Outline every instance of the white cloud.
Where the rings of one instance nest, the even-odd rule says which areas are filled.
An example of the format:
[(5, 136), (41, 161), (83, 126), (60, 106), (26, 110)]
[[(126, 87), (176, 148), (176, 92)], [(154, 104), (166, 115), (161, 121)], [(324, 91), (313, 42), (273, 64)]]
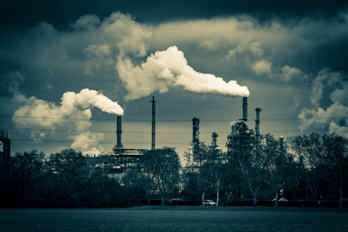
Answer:
[(343, 80), (343, 74), (329, 71), (328, 69), (323, 69), (318, 74), (312, 84), (312, 92), (310, 98), (313, 106), (311, 109), (305, 108), (301, 110), (299, 117), (301, 125), (300, 126), (301, 131), (321, 130), (325, 132), (334, 133), (344, 136), (347, 136), (348, 127), (339, 125), (339, 120), (347, 120), (348, 116), (348, 111), (347, 94), (348, 90), (347, 85)]
[(104, 135), (101, 133), (95, 133), (88, 131), (82, 133), (75, 136), (73, 136), (74, 141), (72, 145), (71, 143), (71, 148), (74, 149), (78, 151), (82, 151), (82, 154), (86, 156), (87, 155), (98, 155), (103, 152), (104, 152), (104, 148), (98, 144), (104, 139)]
[(303, 72), (297, 68), (293, 67), (288, 66), (290, 65), (285, 65), (284, 67), (283, 65), (282, 71), (280, 75), (280, 79), (286, 82), (293, 81), (301, 82), (305, 82), (309, 80), (310, 76), (310, 75)]
[(83, 50), (84, 54), (86, 55), (88, 59), (85, 65), (86, 74), (93, 75), (100, 69), (109, 70), (113, 67), (114, 63), (114, 57), (112, 57), (112, 52), (110, 46), (106, 44), (104, 45), (96, 45), (94, 44), (89, 46)]
[[(128, 55), (130, 53), (135, 56), (140, 57), (147, 55), (146, 40), (153, 34), (146, 26), (136, 22), (132, 19), (130, 15), (126, 15), (118, 12), (112, 14), (102, 22), (100, 29), (103, 35), (108, 37), (112, 39), (111, 44), (115, 44), (120, 50), (120, 56)], [(112, 43), (113, 42), (116, 38), (116, 42)]]
[(254, 57), (257, 58), (262, 57), (263, 53), (263, 49), (261, 47), (261, 42), (253, 42), (251, 43), (245, 40), (244, 40), (240, 42), (237, 47), (233, 49), (228, 51), (228, 53), (226, 57), (227, 59), (236, 58), (237, 58), (237, 55), (242, 55), (240, 54), (247, 53), (243, 55), (245, 55), (249, 53)]
[(331, 99), (330, 98), (331, 93), (332, 93), (340, 87), (343, 86), (343, 78), (341, 73), (333, 72), (331, 72), (327, 69), (322, 69), (324, 70), (320, 70), (317, 76), (313, 81), (311, 86), (312, 92), (310, 99), (313, 105), (318, 107), (319, 105), (320, 107), (320, 101), (327, 100)]
[(257, 75), (268, 74), (270, 75), (272, 72), (272, 63), (265, 60), (261, 60), (252, 64), (251, 67), (252, 69)]
[(71, 27), (76, 30), (90, 30), (97, 29), (101, 22), (100, 23), (100, 18), (96, 15), (84, 15), (86, 16), (81, 16), (76, 22), (72, 23), (71, 22)]

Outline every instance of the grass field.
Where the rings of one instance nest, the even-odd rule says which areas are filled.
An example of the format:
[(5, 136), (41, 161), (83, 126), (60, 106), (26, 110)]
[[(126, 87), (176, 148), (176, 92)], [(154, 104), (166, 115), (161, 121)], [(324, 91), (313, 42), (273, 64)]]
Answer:
[(348, 231), (348, 210), (313, 208), (277, 208), (255, 207), (203, 207), (167, 206), (163, 207), (157, 206), (129, 208), (101, 209), (0, 209), (0, 230), (8, 232), (13, 231), (32, 231), (38, 232), (42, 231), (55, 232), (76, 231), (80, 232), (89, 231), (107, 232), (116, 231), (200, 231), (204, 232), (211, 231), (275, 231), (279, 232), (288, 231), (343, 231)]

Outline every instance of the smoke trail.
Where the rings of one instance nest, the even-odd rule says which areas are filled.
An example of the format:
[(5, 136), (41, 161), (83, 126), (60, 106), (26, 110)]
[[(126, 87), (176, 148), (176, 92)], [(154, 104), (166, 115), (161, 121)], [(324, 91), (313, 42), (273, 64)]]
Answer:
[[(17, 128), (32, 128), (31, 138), (36, 142), (38, 142), (47, 135), (42, 129), (49, 129), (53, 132), (57, 127), (64, 128), (71, 130), (84, 131), (76, 135), (69, 135), (69, 138), (73, 138), (75, 140), (71, 147), (80, 148), (82, 152), (90, 150), (96, 151), (102, 149), (94, 147), (103, 139), (103, 136), (97, 133), (90, 132), (89, 129), (91, 125), (90, 118), (92, 117), (91, 108), (97, 108), (104, 112), (111, 114), (123, 115), (124, 112), (121, 106), (116, 102), (111, 101), (110, 99), (94, 90), (84, 89), (79, 92), (81, 93), (68, 92), (64, 93), (61, 99), (60, 107), (52, 103), (32, 97), (26, 100), (26, 105), (20, 107), (13, 115), (12, 120)], [(83, 146), (81, 142), (81, 138), (88, 138)], [(93, 143), (88, 143), (88, 140), (93, 140)]]
[(124, 110), (119, 106), (117, 102), (114, 102), (102, 94), (98, 94), (98, 92), (94, 90), (90, 90), (86, 88), (82, 90), (77, 94), (73, 92), (67, 92), (63, 94), (62, 101), (62, 108), (74, 108), (89, 109), (94, 107), (99, 109), (104, 112), (111, 114), (123, 115), (124, 114)]
[(181, 86), (186, 90), (198, 93), (212, 93), (233, 96), (249, 96), (249, 91), (247, 87), (238, 85), (236, 81), (225, 82), (222, 78), (214, 76), (213, 74), (207, 74), (198, 72), (188, 65), (183, 53), (175, 46), (173, 46), (164, 51), (158, 51), (147, 58), (147, 60), (139, 66), (134, 66), (131, 60), (126, 57), (119, 57), (117, 63), (117, 69), (119, 76), (129, 93), (126, 97), (127, 100), (137, 99), (149, 95), (154, 91), (158, 91), (161, 93), (167, 92), (171, 86)]

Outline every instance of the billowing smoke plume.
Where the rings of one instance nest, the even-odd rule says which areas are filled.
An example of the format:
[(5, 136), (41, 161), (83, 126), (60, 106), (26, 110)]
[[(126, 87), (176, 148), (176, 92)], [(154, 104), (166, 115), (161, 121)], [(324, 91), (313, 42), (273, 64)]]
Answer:
[(153, 91), (158, 91), (161, 93), (167, 92), (171, 86), (181, 86), (186, 90), (198, 93), (211, 93), (235, 96), (249, 96), (249, 91), (247, 87), (238, 85), (236, 81), (231, 81), (227, 83), (221, 78), (210, 74), (206, 74), (198, 72), (188, 65), (183, 53), (175, 46), (173, 46), (164, 51), (158, 51), (147, 58), (146, 62), (141, 64), (140, 66), (135, 66), (129, 58), (125, 57), (118, 57), (117, 70), (122, 81), (129, 93), (126, 98), (128, 100), (136, 99), (150, 95)]
[[(103, 135), (99, 133), (95, 133), (88, 131), (91, 125), (90, 118), (92, 117), (91, 108), (97, 108), (104, 112), (111, 114), (123, 115), (124, 111), (117, 103), (110, 100), (110, 99), (94, 90), (84, 89), (79, 93), (69, 92), (64, 93), (61, 99), (60, 107), (52, 103), (32, 97), (26, 100), (26, 105), (23, 106), (16, 110), (12, 118), (17, 128), (28, 128), (32, 129), (31, 138), (38, 143), (46, 134), (44, 130), (48, 129), (53, 131), (58, 128), (70, 128), (69, 138), (75, 139), (71, 147), (85, 153), (92, 151), (96, 154), (98, 154), (102, 151), (101, 147), (96, 147), (99, 141), (103, 140)], [(72, 136), (73, 130), (76, 130), (78, 133)]]
[(329, 70), (325, 69), (320, 71), (318, 75), (312, 83), (312, 91), (310, 99), (313, 107), (309, 109), (308, 108), (302, 109), (298, 119), (302, 120), (300, 125), (301, 131), (322, 131), (330, 133), (334, 133), (348, 138), (348, 129), (347, 125), (348, 113), (348, 84), (343, 74), (330, 72)]

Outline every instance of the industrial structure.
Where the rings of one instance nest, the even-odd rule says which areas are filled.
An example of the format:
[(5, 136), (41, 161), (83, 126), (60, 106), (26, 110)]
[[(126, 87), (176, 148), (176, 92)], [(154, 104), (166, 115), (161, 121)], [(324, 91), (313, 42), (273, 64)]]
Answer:
[[(227, 154), (223, 153), (217, 143), (218, 133), (213, 131), (211, 145), (207, 147), (213, 156), (209, 159), (216, 159), (222, 162), (229, 162), (233, 160), (236, 155), (249, 153), (253, 147), (259, 145), (260, 129), (260, 116), (261, 108), (256, 108), (255, 131), (248, 126), (248, 97), (242, 97), (242, 118), (237, 121), (233, 121), (230, 125), (231, 129), (231, 133), (227, 137), (227, 141), (226, 145), (227, 149)], [(111, 162), (107, 164), (99, 165), (99, 168), (102, 168), (103, 173), (110, 175), (111, 174), (125, 174), (129, 168), (130, 168), (143, 156), (147, 149), (136, 149), (124, 148), (122, 141), (122, 116), (117, 116), (116, 127), (116, 134), (117, 138), (115, 148), (114, 146)], [(204, 163), (200, 148), (201, 147), (199, 138), (200, 132), (200, 119), (197, 117), (192, 117), (192, 131), (191, 154), (190, 162), (193, 162), (199, 165)], [(151, 135), (151, 150), (156, 150), (156, 145), (155, 141), (156, 135), (156, 101), (153, 95), (150, 102), (152, 106), (151, 117), (152, 128)]]
[[(136, 163), (144, 154), (148, 149), (142, 149), (124, 148), (122, 141), (122, 116), (117, 116), (116, 127), (116, 134), (117, 138), (116, 140), (116, 144), (113, 149), (113, 153), (111, 156), (111, 161), (98, 164), (95, 167), (96, 172), (113, 177), (117, 179), (121, 179), (123, 175), (127, 172), (127, 170), (133, 167)], [(156, 149), (155, 141), (156, 133), (156, 103), (155, 98), (153, 95), (151, 100), (152, 106), (152, 126), (151, 139), (152, 137), (151, 146), (151, 151)]]
[(122, 116), (117, 116), (117, 128), (116, 135), (117, 133), (116, 149), (121, 149), (123, 148), (122, 139)]
[(117, 116), (116, 127), (116, 134), (117, 138), (116, 140), (116, 144), (113, 149), (113, 154), (109, 156), (112, 158), (111, 162), (104, 163), (96, 165), (95, 169), (100, 171), (97, 173), (103, 173), (104, 175), (108, 175), (113, 177), (117, 177), (121, 178), (126, 171), (130, 168), (135, 165), (136, 161), (142, 156), (146, 149), (134, 149), (124, 148), (122, 142), (122, 116)]
[(195, 116), (192, 120), (193, 124), (192, 137), (193, 157), (193, 161), (196, 162), (198, 162), (200, 160), (199, 153), (200, 155), (199, 148), (199, 128), (200, 120), (196, 117)]
[[(243, 96), (242, 103), (242, 118), (237, 121), (233, 121), (230, 126), (231, 126), (231, 132), (228, 136), (226, 145), (227, 149), (227, 157), (222, 158), (227, 161), (231, 161), (238, 154), (246, 154), (250, 152), (254, 145), (256, 145), (259, 143), (260, 133), (260, 113), (262, 109), (258, 107), (255, 109), (256, 113), (255, 126), (255, 135), (253, 129), (251, 129), (247, 123), (248, 119), (248, 98)], [(196, 116), (192, 120), (193, 124), (192, 131), (192, 140), (191, 144), (192, 150), (193, 161), (201, 163), (199, 147), (199, 125), (200, 121)], [(218, 134), (214, 131), (212, 134), (212, 142), (210, 148), (214, 157), (218, 157), (216, 149), (218, 148), (217, 141)], [(219, 156), (221, 160), (221, 153)]]
[[(247, 97), (243, 97), (242, 113), (243, 117), (239, 121), (235, 121), (231, 123), (231, 134), (227, 138), (227, 144), (226, 142), (228, 161), (232, 161), (237, 154), (248, 154), (251, 150), (255, 139), (253, 135), (254, 135), (253, 129), (249, 129), (249, 125), (247, 124), (248, 112), (248, 106)], [(256, 110), (257, 116), (256, 122), (257, 134), (258, 136), (260, 133), (259, 128), (260, 126), (259, 121), (260, 123), (259, 115), (261, 110), (260, 108)]]
[(211, 149), (214, 150), (217, 148), (218, 148), (217, 141), (218, 134), (215, 132), (212, 133), (212, 138)]
[(1, 174), (5, 176), (10, 173), (11, 152), (11, 141), (8, 137), (8, 131), (4, 129), (1, 129), (0, 132), (0, 168), (2, 173)]
[(260, 135), (260, 113), (262, 110), (262, 109), (258, 107), (254, 110), (256, 111), (255, 128), (255, 134), (258, 138)]
[(152, 96), (152, 101), (150, 101), (152, 104), (152, 135), (151, 150), (155, 150), (155, 139), (156, 135), (155, 137), (156, 129), (156, 102), (154, 96)]

